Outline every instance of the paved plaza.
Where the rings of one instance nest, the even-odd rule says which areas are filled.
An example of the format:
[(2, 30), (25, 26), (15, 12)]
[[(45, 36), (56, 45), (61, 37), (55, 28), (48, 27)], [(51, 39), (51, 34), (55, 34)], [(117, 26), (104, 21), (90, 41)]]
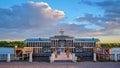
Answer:
[(5, 62), (0, 62), (0, 68), (120, 68), (120, 62), (81, 62), (77, 63), (67, 62), (56, 62), (52, 63), (42, 62), (31, 62), (33, 63), (25, 62), (13, 62), (9, 63)]

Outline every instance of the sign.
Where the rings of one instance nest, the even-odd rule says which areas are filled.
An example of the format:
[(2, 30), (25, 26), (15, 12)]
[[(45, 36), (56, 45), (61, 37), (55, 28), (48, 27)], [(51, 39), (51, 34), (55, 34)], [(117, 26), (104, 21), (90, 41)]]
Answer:
[(31, 47), (25, 47), (23, 48), (23, 52), (24, 54), (28, 53), (32, 53), (33, 52), (33, 48)]
[(109, 54), (109, 49), (107, 48), (104, 49), (104, 54)]

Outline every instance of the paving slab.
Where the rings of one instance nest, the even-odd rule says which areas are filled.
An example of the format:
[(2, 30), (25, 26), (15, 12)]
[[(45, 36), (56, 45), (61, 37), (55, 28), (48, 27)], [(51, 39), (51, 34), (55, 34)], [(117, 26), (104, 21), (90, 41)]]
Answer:
[(41, 62), (31, 62), (33, 63), (25, 62), (13, 62), (9, 63), (5, 62), (0, 62), (0, 68), (120, 68), (120, 62), (80, 62), (76, 63), (68, 62), (57, 62), (53, 63)]

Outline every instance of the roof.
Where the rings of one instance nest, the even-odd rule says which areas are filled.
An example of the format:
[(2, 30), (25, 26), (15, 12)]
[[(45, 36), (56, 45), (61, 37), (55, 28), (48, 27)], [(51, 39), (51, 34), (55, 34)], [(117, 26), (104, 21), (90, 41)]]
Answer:
[(75, 38), (75, 41), (79, 42), (82, 41), (89, 41), (93, 42), (94, 40), (94, 42), (101, 41), (97, 38)]
[(0, 48), (0, 54), (9, 54), (7, 53), (11, 54), (14, 54), (14, 48)]
[[(97, 38), (75, 38), (75, 42), (80, 42), (84, 41), (89, 42), (94, 42), (101, 41)], [(34, 41), (32, 42), (36, 41), (45, 42), (49, 42), (50, 40), (50, 38), (29, 38), (24, 41)]]
[(46, 42), (51, 40), (48, 38), (30, 38), (25, 40), (26, 41), (45, 41)]
[(56, 35), (50, 38), (74, 38), (66, 35), (65, 35)]

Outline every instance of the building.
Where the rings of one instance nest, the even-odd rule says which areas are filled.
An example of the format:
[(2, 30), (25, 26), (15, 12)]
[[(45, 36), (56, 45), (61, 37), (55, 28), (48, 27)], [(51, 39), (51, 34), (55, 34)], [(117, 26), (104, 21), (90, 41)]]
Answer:
[(115, 48), (110, 48), (106, 47), (108, 48), (96, 48), (95, 52), (96, 51), (95, 53), (97, 54), (97, 60), (100, 61), (120, 61), (120, 48), (119, 47)]
[(11, 57), (9, 58), (12, 60), (14, 60), (14, 48), (0, 48), (0, 61), (6, 61), (7, 60), (7, 56), (9, 53)]
[(120, 61), (120, 48), (111, 48), (111, 52), (110, 53), (114, 55), (112, 58), (112, 59), (116, 61)]
[(48, 38), (30, 38), (25, 40), (25, 46), (28, 47), (33, 47), (33, 56), (50, 56), (51, 54), (51, 53), (55, 52), (60, 49), (61, 49), (61, 52), (64, 52), (75, 53), (76, 56), (84, 57), (85, 56), (91, 56), (92, 58), (93, 54), (93, 48), (96, 47), (100, 47), (100, 40), (97, 38), (76, 38), (66, 35), (64, 35), (64, 30), (60, 30), (61, 35), (60, 33), (60, 35), (56, 35), (52, 37)]

